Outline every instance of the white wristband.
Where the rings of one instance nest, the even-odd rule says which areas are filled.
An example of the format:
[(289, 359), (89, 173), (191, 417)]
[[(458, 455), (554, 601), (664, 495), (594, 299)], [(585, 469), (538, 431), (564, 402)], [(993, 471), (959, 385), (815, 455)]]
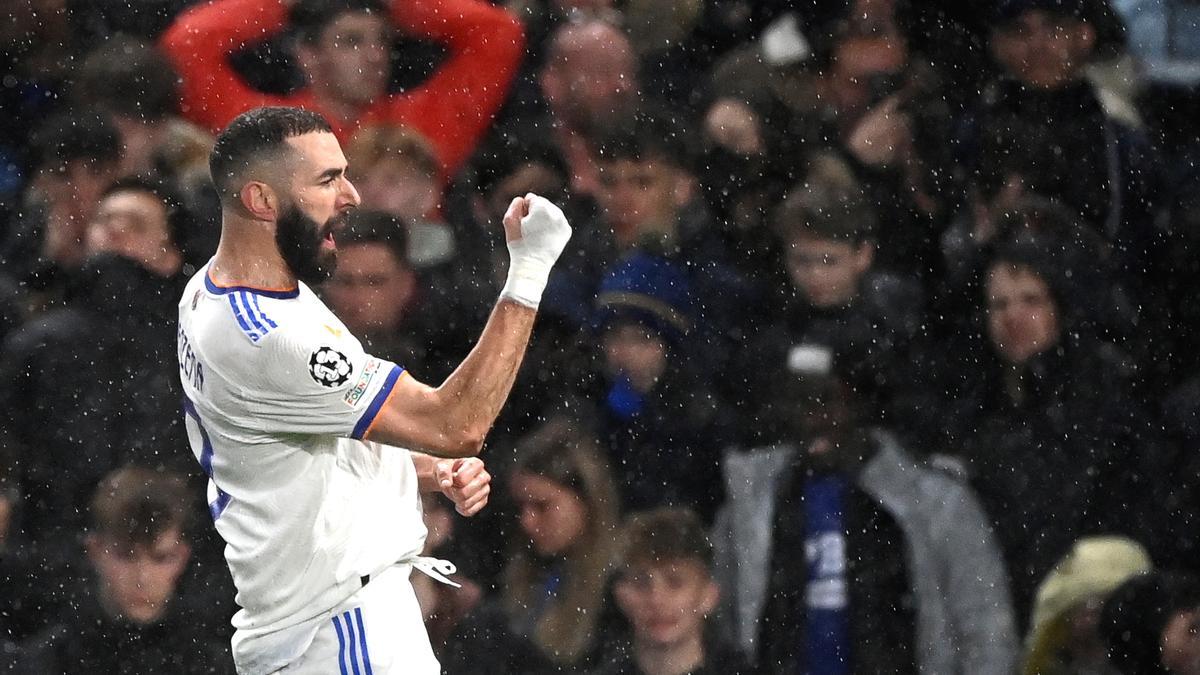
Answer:
[(533, 309), (537, 309), (547, 283), (551, 266), (539, 260), (526, 257), (510, 255), (510, 265), (505, 285), (501, 292), (501, 297), (506, 298)]

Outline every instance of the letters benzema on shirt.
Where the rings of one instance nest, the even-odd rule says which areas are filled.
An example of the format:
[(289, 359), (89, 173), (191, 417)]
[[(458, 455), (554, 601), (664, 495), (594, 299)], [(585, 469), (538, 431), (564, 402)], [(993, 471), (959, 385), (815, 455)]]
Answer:
[(309, 370), (312, 377), (317, 383), (330, 388), (335, 388), (347, 382), (352, 372), (352, 365), (345, 355), (330, 347), (320, 347), (312, 353), (309, 362)]

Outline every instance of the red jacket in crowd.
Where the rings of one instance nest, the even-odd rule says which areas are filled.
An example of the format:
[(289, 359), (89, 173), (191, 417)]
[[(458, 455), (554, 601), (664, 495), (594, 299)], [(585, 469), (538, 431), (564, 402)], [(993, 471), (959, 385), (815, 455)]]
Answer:
[(476, 0), (412, 0), (390, 2), (391, 20), (403, 31), (440, 42), (448, 48), (449, 58), (419, 88), (383, 97), (371, 103), (357, 120), (339, 120), (323, 108), (307, 88), (288, 95), (271, 95), (252, 89), (231, 67), (228, 56), (249, 44), (259, 42), (286, 29), (289, 9), (281, 0), (216, 0), (184, 11), (164, 35), (160, 44), (181, 75), (183, 112), (189, 119), (217, 133), (239, 114), (260, 105), (298, 106), (324, 113), (343, 143), (359, 127), (372, 124), (402, 124), (418, 130), (433, 143), (445, 174), (452, 175), (469, 157), (504, 99), (524, 53), (524, 34), (519, 22), (503, 10)]

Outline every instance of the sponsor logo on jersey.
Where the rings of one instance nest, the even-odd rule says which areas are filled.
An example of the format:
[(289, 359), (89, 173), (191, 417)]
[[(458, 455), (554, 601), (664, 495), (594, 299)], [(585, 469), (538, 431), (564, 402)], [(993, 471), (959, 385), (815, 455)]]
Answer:
[(330, 347), (320, 347), (312, 353), (309, 362), (310, 375), (320, 385), (331, 388), (339, 387), (348, 381), (352, 371), (352, 365), (346, 356), (340, 352)]
[(378, 371), (380, 366), (380, 361), (374, 358), (370, 358), (364, 367), (357, 380), (351, 389), (347, 391), (343, 399), (345, 403), (351, 407), (355, 407), (367, 390), (373, 378)]

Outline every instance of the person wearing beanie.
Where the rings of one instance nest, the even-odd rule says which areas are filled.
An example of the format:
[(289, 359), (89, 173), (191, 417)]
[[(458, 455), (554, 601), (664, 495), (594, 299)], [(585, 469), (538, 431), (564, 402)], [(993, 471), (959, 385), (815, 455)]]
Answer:
[(593, 322), (601, 347), (602, 392), (599, 405), (599, 434), (618, 479), (625, 509), (643, 509), (672, 504), (694, 506), (705, 520), (710, 520), (721, 495), (713, 488), (720, 484), (716, 445), (717, 408), (702, 370), (688, 354), (704, 342), (691, 340), (696, 329), (696, 299), (688, 276), (680, 266), (665, 258), (636, 250), (616, 264), (600, 285)]
[(1152, 572), (1131, 578), (1115, 590), (1106, 602), (1101, 613), (1099, 628), (1107, 643), (1111, 663), (1124, 675), (1197, 675), (1200, 671), (1200, 638), (1196, 625), (1200, 615), (1200, 581), (1192, 576), (1169, 572)]

